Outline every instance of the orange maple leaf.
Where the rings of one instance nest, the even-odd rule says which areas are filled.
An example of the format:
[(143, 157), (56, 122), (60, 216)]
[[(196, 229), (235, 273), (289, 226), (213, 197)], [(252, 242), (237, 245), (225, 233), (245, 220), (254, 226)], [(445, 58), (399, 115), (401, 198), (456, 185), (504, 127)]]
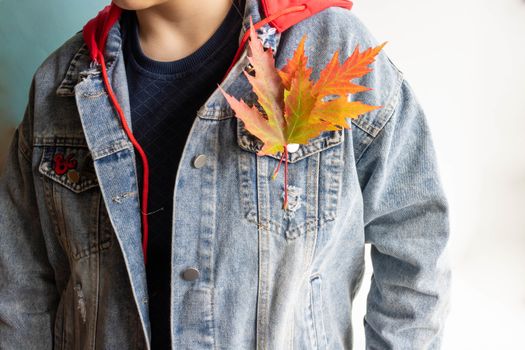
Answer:
[[(272, 176), (274, 180), (284, 157), (285, 161), (285, 199), (282, 207), (287, 208), (287, 166), (288, 156), (287, 145), (292, 144), (307, 144), (311, 138), (315, 138), (324, 131), (351, 128), (346, 118), (354, 118), (384, 106), (371, 106), (358, 101), (348, 101), (347, 95), (372, 89), (352, 83), (350, 80), (361, 77), (372, 70), (367, 66), (373, 62), (376, 56), (387, 42), (361, 52), (357, 46), (352, 54), (341, 65), (339, 61), (339, 52), (336, 51), (327, 66), (320, 72), (319, 79), (315, 82), (309, 80), (313, 69), (307, 66), (308, 60), (304, 50), (307, 34), (303, 35), (292, 57), (281, 70), (276, 68), (271, 47), (265, 51), (253, 27), (252, 19), (250, 17), (250, 36), (249, 47), (252, 54), (247, 57), (255, 71), (255, 77), (243, 72), (250, 83), (265, 114), (261, 114), (256, 106), (248, 106), (242, 99), (239, 101), (218, 86), (238, 118), (243, 121), (247, 130), (263, 142), (263, 147), (257, 152), (259, 156), (283, 152), (279, 163)], [(324, 98), (330, 95), (334, 97), (326, 102)]]

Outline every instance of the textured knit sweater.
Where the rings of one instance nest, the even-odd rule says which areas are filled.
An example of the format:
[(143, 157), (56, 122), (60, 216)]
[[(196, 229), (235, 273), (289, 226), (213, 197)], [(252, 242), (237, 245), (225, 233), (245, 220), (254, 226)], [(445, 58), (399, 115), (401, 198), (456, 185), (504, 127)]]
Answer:
[[(170, 291), (172, 219), (173, 197), (176, 174), (184, 147), (198, 110), (217, 87), (233, 59), (237, 47), (241, 26), (243, 8), (238, 2), (229, 12), (218, 29), (203, 45), (190, 55), (178, 60), (167, 62), (156, 61), (145, 56), (141, 48), (139, 38), (139, 26), (135, 11), (123, 11), (122, 17), (123, 39), (123, 49), (128, 81), (133, 134), (144, 150), (148, 158), (150, 169), (148, 210), (149, 214), (148, 262), (146, 266), (152, 338), (152, 349), (171, 349), (170, 332)], [(142, 193), (142, 163), (136, 161), (140, 188)], [(136, 159), (141, 160), (137, 151)]]

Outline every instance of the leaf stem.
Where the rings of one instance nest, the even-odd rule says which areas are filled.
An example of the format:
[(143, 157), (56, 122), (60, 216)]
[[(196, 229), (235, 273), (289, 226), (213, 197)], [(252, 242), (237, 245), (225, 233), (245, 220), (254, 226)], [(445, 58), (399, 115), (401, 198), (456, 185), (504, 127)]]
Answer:
[(284, 186), (285, 192), (284, 191), (285, 196), (282, 209), (287, 209), (288, 205), (288, 193), (287, 189), (288, 187), (287, 183), (288, 171), (288, 151), (286, 145), (285, 145), (279, 162), (275, 169), (271, 178), (274, 181), (276, 177), (280, 168), (281, 162), (282, 164), (283, 159), (286, 159), (285, 162)]
[[(279, 170), (281, 164), (284, 158), (285, 154), (285, 152), (283, 152), (281, 156), (280, 160), (274, 171), (272, 176), (272, 180), (276, 180), (275, 179)], [(286, 146), (284, 148), (286, 151)]]

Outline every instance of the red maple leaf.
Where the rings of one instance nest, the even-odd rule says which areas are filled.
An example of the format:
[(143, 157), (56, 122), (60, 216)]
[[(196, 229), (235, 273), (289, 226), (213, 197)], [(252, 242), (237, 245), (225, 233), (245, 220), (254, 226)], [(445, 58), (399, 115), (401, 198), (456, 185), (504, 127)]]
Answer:
[[(361, 52), (357, 46), (352, 54), (341, 65), (339, 61), (339, 51), (335, 52), (331, 60), (321, 72), (316, 83), (310, 80), (312, 68), (307, 67), (308, 60), (304, 48), (307, 35), (303, 35), (293, 55), (282, 69), (276, 69), (272, 49), (268, 48), (266, 52), (256, 34), (250, 17), (250, 36), (249, 47), (251, 54), (248, 59), (255, 71), (255, 77), (243, 72), (250, 83), (265, 114), (262, 114), (256, 106), (248, 106), (242, 99), (239, 101), (219, 87), (237, 117), (243, 121), (247, 130), (263, 142), (263, 146), (256, 155), (260, 156), (282, 152), (281, 159), (272, 176), (274, 180), (281, 164), (285, 158), (285, 198), (282, 208), (287, 209), (287, 178), (288, 144), (306, 144), (324, 131), (351, 128), (346, 118), (356, 118), (363, 114), (384, 107), (367, 105), (359, 101), (348, 101), (347, 95), (372, 89), (352, 83), (350, 80), (361, 77), (372, 70), (367, 66), (373, 62), (376, 56), (387, 42)], [(332, 95), (332, 99), (325, 102), (324, 97)]]

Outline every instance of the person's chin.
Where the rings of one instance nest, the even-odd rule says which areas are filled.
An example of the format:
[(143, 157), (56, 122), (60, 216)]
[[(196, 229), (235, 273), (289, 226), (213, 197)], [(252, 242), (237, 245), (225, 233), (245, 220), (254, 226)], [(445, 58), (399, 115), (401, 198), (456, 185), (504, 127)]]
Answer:
[(141, 10), (146, 9), (164, 2), (167, 0), (113, 0), (112, 2), (116, 4), (119, 7), (126, 10)]

